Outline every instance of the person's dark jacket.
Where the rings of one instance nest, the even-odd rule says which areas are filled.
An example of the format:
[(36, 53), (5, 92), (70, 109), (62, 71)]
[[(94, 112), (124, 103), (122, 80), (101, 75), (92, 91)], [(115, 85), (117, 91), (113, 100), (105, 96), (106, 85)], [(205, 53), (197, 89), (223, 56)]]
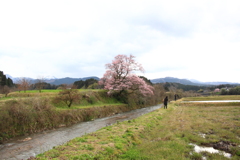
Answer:
[(165, 97), (164, 100), (164, 105), (167, 105), (168, 101), (168, 97)]

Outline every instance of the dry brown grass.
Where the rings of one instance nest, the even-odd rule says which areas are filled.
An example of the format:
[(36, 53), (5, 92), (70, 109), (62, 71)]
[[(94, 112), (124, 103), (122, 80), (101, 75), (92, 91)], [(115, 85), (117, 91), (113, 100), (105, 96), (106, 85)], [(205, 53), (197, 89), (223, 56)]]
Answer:
[[(230, 151), (233, 155), (232, 160), (238, 160), (240, 151), (236, 146), (240, 145), (240, 107), (239, 103), (233, 105), (225, 103), (208, 104), (198, 103), (182, 103), (178, 101), (176, 102), (171, 102), (167, 110), (161, 109), (140, 117), (134, 120), (126, 121), (106, 127), (98, 131), (73, 140), (64, 145), (49, 151), (44, 154), (40, 155), (38, 159), (46, 159), (51, 158), (52, 153), (56, 153), (60, 156), (53, 157), (57, 159), (108, 159), (146, 159), (150, 160), (167, 159), (176, 159), (180, 160), (193, 159), (201, 159), (202, 154), (197, 154), (195, 153), (191, 155), (190, 152), (193, 152), (193, 147), (188, 144), (193, 143), (200, 145), (209, 145), (221, 141), (226, 141), (237, 145), (232, 147)], [(202, 153), (209, 159), (229, 159), (221, 155), (216, 154)], [(85, 139), (86, 140), (80, 143), (81, 139)], [(205, 133), (205, 138), (201, 136)], [(89, 148), (90, 144), (93, 148)]]
[(42, 131), (57, 128), (61, 126), (67, 126), (76, 123), (84, 121), (88, 121), (93, 119), (100, 118), (112, 115), (114, 113), (120, 113), (125, 112), (130, 110), (125, 104), (113, 106), (111, 105), (107, 105), (99, 107), (94, 107), (79, 109), (62, 110), (58, 110), (51, 104), (49, 99), (38, 97), (36, 97), (31, 99), (11, 100), (6, 101), (4, 105), (0, 109), (0, 121), (5, 123), (1, 123), (0, 128), (0, 142), (7, 140), (13, 137)]

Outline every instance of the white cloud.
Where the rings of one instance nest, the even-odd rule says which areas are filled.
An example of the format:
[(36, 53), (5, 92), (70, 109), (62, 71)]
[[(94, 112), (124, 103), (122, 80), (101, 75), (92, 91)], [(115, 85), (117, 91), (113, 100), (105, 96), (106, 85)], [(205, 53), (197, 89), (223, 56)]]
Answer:
[(47, 75), (58, 77), (70, 77), (97, 76), (101, 77), (105, 71), (105, 64), (110, 63), (116, 54), (132, 54), (136, 56), (136, 60), (143, 64), (146, 71), (145, 76), (150, 79), (168, 76), (183, 78), (193, 78), (205, 81), (218, 80), (235, 81), (240, 82), (240, 81), (235, 75), (239, 69), (237, 57), (239, 50), (240, 40), (239, 36), (240, 32), (240, 26), (239, 12), (240, 2), (236, 1), (217, 1), (213, 0), (209, 1), (153, 1), (111, 1), (105, 0), (101, 1), (93, 0), (88, 1), (5, 1), (0, 3), (0, 69), (13, 76), (23, 76), (37, 78), (38, 76)]

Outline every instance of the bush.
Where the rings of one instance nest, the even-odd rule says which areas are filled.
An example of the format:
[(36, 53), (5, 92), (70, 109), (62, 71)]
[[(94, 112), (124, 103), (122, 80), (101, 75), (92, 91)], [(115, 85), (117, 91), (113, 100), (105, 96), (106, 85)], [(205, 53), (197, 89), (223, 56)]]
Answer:
[(240, 88), (238, 85), (237, 87), (229, 89), (230, 90), (222, 89), (221, 88), (221, 93), (219, 94), (224, 95), (240, 95)]
[(55, 97), (53, 102), (55, 103), (59, 103), (62, 102), (68, 106), (69, 107), (71, 107), (72, 103), (77, 101), (80, 100), (80, 95), (78, 91), (79, 90), (73, 89), (66, 89), (64, 90), (60, 92), (59, 92), (58, 96)]

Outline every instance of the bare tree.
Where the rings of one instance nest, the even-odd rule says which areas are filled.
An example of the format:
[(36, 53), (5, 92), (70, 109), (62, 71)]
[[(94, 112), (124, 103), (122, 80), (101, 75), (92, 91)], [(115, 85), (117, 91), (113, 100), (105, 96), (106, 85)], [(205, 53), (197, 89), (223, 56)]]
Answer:
[(29, 89), (31, 83), (29, 82), (31, 81), (25, 78), (22, 78), (18, 80), (16, 84), (17, 84), (17, 87), (20, 93), (21, 90), (23, 90), (25, 93), (27, 89)]
[(6, 98), (10, 92), (10, 88), (6, 85), (2, 87), (2, 89), (1, 93), (5, 95)]
[(59, 87), (56, 89), (64, 90), (68, 88), (67, 84), (61, 84), (60, 87)]
[(21, 90), (22, 92), (22, 87), (19, 83), (18, 80), (15, 85), (16, 85), (16, 88), (19, 93), (20, 93)]
[(79, 90), (73, 89), (64, 89), (64, 90), (59, 92), (58, 96), (55, 97), (54, 100), (55, 103), (63, 102), (64, 103), (69, 107), (71, 107), (72, 103), (75, 101), (81, 100), (80, 99), (80, 95), (78, 91)]
[(40, 93), (41, 93), (41, 92), (44, 87), (46, 83), (45, 82), (45, 78), (43, 77), (39, 77), (37, 80), (36, 85), (36, 89), (38, 89)]
[(77, 85), (71, 84), (70, 83), (69, 88), (73, 89), (77, 89)]

